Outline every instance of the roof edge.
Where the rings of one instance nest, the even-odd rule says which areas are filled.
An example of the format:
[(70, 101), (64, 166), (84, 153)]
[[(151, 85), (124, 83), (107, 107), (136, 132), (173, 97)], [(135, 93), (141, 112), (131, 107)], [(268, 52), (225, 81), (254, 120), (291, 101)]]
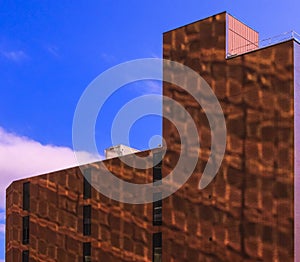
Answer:
[(212, 17), (223, 14), (228, 14), (228, 12), (226, 11), (225, 11), (215, 14), (212, 15), (201, 19), (197, 20), (181, 26), (168, 30), (163, 32), (163, 34), (165, 34), (178, 29), (181, 28), (185, 27), (192, 24), (202, 21), (203, 21), (210, 18), (211, 17)]

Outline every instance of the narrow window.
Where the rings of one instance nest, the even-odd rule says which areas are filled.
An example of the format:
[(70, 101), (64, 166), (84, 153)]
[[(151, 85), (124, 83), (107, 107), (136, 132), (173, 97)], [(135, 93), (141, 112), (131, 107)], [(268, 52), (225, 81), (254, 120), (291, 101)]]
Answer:
[(22, 243), (25, 244), (29, 244), (29, 216), (25, 216), (24, 218), (23, 216), (23, 236)]
[(23, 251), (22, 252), (22, 262), (29, 262), (29, 250), (25, 250)]
[(160, 232), (158, 233), (154, 233), (153, 236), (153, 262), (161, 262), (162, 260), (162, 233)]
[(25, 210), (29, 211), (30, 205), (30, 182), (25, 182), (27, 183), (23, 183), (23, 210)]
[(160, 181), (162, 180), (162, 176), (161, 167), (154, 166), (153, 169), (153, 182)]
[(91, 244), (90, 242), (87, 242), (83, 243), (83, 262), (91, 262)]
[(83, 235), (87, 236), (91, 235), (91, 205), (85, 205), (83, 208)]
[(162, 225), (162, 193), (160, 192), (156, 192), (158, 193), (154, 193), (153, 198), (153, 225), (157, 226)]
[(162, 174), (161, 170), (162, 164), (162, 153), (160, 152), (158, 153), (154, 153), (153, 156), (153, 182), (159, 181), (162, 180)]
[(83, 195), (84, 199), (88, 199), (91, 198), (91, 183), (90, 185), (91, 179), (91, 169), (89, 168), (84, 171), (84, 178), (83, 191)]

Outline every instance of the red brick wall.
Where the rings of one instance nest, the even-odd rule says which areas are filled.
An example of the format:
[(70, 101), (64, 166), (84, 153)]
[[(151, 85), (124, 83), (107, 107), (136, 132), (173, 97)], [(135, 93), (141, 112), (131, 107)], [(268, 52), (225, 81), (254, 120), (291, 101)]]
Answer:
[[(7, 261), (14, 261), (10, 256), (10, 245), (13, 245), (21, 255), (20, 250), (26, 250), (29, 246), (31, 261), (55, 261), (59, 258), (63, 261), (77, 261), (79, 255), (78, 250), (82, 249), (81, 244), (82, 238), (78, 233), (81, 225), (78, 216), (78, 211), (80, 206), (81, 186), (83, 180), (78, 168), (69, 169), (35, 177), (15, 182), (7, 189), (7, 219), (11, 219), (11, 217), (16, 217), (18, 223), (13, 225), (12, 231), (10, 233), (11, 223), (7, 221)], [(22, 245), (22, 216), (30, 215), (30, 234), (29, 245)], [(30, 211), (22, 211), (22, 197), (23, 183), (30, 181)]]
[[(183, 63), (199, 73), (213, 89), (224, 111), (227, 129), (227, 145), (224, 160), (216, 177), (210, 185), (202, 191), (198, 190), (198, 184), (210, 152), (210, 131), (206, 117), (201, 108), (184, 90), (170, 84), (164, 84), (163, 94), (181, 103), (192, 116), (199, 129), (201, 149), (197, 168), (187, 183), (178, 191), (163, 202), (163, 261), (293, 261), (294, 246), (294, 161), (293, 123), (294, 118), (293, 103), (293, 40), (229, 59), (225, 59), (225, 47), (226, 13), (217, 15), (164, 33), (164, 58)], [(180, 140), (172, 124), (163, 124), (163, 135), (168, 143), (169, 151), (163, 165), (163, 173), (167, 173), (175, 167), (173, 159), (179, 156)], [(166, 103), (162, 109), (173, 112)], [(193, 149), (189, 149), (192, 157)]]
[[(21, 261), (22, 250), (30, 249), (30, 261), (82, 261), (82, 249), (83, 242), (91, 242), (92, 248), (92, 261), (152, 261), (152, 235), (157, 229), (152, 226), (152, 204), (138, 205), (124, 204), (110, 199), (102, 195), (93, 189), (91, 199), (83, 199), (83, 177), (79, 168), (72, 168), (56, 172), (13, 182), (7, 190), (7, 220), (6, 253), (8, 262)], [(121, 163), (119, 159), (112, 159), (104, 161), (109, 170), (117, 176), (127, 181), (138, 183), (152, 182), (152, 169), (138, 170)], [(92, 205), (92, 231), (91, 236), (83, 236), (83, 205)], [(22, 245), (22, 216), (30, 214), (30, 236), (29, 245)], [(23, 183), (30, 181), (30, 211), (22, 211), (22, 197)], [(98, 162), (85, 166), (92, 169), (92, 176), (95, 183), (101, 178), (101, 167)], [(135, 155), (126, 156), (127, 161), (135, 161)], [(152, 154), (151, 150), (137, 154), (140, 156)]]
[[(164, 34), (164, 58), (180, 62), (194, 69), (209, 83), (219, 100), (224, 112), (227, 128), (227, 145), (224, 159), (218, 174), (211, 184), (203, 190), (198, 190), (198, 184), (210, 152), (210, 131), (207, 119), (203, 111), (187, 93), (175, 86), (164, 84), (164, 95), (176, 100), (182, 104), (192, 116), (198, 128), (201, 145), (201, 152), (196, 170), (184, 186), (174, 194), (163, 201), (163, 226), (152, 227), (152, 204), (138, 205), (123, 204), (107, 198), (93, 190), (91, 199), (83, 199), (83, 178), (78, 167), (14, 182), (7, 190), (7, 218), (6, 249), (7, 261), (20, 261), (21, 251), (29, 247), (31, 261), (82, 261), (82, 243), (89, 240), (92, 244), (92, 261), (152, 261), (152, 232), (163, 231), (163, 261), (293, 261), (294, 243), (294, 160), (293, 62), (293, 43), (290, 41), (226, 60), (226, 13), (217, 15), (168, 32)], [(167, 175), (174, 167), (179, 156), (180, 142), (176, 128), (168, 121), (164, 119), (163, 134), (168, 146), (168, 151), (163, 163), (163, 176)], [(127, 181), (138, 183), (152, 182), (152, 168), (145, 171), (129, 167), (115, 159), (104, 161), (110, 170), (117, 176)], [(22, 210), (22, 184), (26, 181), (31, 181), (30, 216), (30, 243), (27, 247), (21, 244), (22, 234), (22, 216), (29, 213)], [(92, 204), (92, 235), (88, 237), (82, 235), (82, 209), (84, 204)], [(98, 180), (101, 176), (101, 169), (98, 162), (87, 166), (92, 168), (92, 178)], [(189, 156), (194, 156), (195, 150), (188, 148)], [(134, 162), (135, 156), (125, 156)], [(149, 151), (140, 153), (146, 155), (153, 153)], [(164, 105), (164, 111), (169, 110), (168, 105)], [(183, 120), (182, 125), (188, 125)]]

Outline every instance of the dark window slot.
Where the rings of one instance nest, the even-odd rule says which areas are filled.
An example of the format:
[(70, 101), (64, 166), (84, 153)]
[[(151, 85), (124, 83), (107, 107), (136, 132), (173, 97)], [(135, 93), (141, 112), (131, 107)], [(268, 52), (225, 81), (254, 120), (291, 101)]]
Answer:
[(157, 226), (162, 225), (162, 202), (161, 197), (162, 199), (162, 193), (160, 192), (156, 192), (158, 193), (154, 193), (153, 198), (153, 225)]
[(162, 260), (162, 233), (160, 232), (158, 233), (154, 233), (153, 236), (153, 262), (161, 262)]
[(83, 243), (83, 262), (91, 262), (91, 244), (90, 242), (87, 242)]
[(153, 165), (157, 167), (161, 168), (162, 164), (162, 152), (157, 152), (159, 153), (154, 153), (153, 156)]
[(29, 211), (30, 205), (30, 182), (25, 182), (27, 183), (23, 183), (23, 210), (25, 210)]
[(29, 216), (25, 216), (24, 218), (23, 216), (23, 233), (22, 236), (23, 234), (22, 238), (23, 236), (22, 243), (25, 244), (29, 244)]
[(91, 183), (90, 185), (91, 179), (91, 169), (86, 169), (84, 172), (84, 180), (83, 191), (83, 195), (84, 199), (88, 199), (91, 198)]
[(162, 152), (158, 152), (153, 154), (153, 182), (161, 181), (162, 179)]
[(159, 181), (162, 180), (162, 174), (161, 167), (153, 167), (153, 182)]
[(22, 252), (22, 262), (29, 262), (29, 250), (25, 250), (23, 251)]
[(91, 206), (89, 205), (87, 205), (83, 207), (83, 235), (87, 236), (91, 235)]

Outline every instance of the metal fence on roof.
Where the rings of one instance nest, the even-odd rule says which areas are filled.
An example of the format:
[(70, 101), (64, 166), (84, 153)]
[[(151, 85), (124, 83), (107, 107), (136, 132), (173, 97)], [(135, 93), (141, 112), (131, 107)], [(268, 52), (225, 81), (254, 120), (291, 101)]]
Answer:
[[(252, 51), (257, 49), (262, 48), (290, 40), (293, 39), (300, 43), (300, 34), (294, 31), (288, 31), (278, 35), (265, 39), (254, 42), (250, 42), (243, 45), (239, 45), (238, 43), (233, 47), (227, 51), (227, 57), (235, 56), (238, 55)], [(228, 41), (232, 41), (230, 40), (228, 39)]]

